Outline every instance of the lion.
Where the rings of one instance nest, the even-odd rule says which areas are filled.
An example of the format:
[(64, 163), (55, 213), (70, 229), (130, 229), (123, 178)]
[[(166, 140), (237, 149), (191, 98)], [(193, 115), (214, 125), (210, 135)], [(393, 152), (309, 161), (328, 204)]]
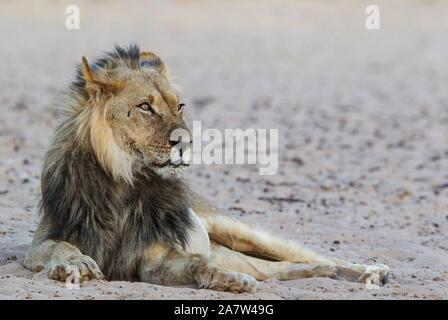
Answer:
[(386, 282), (390, 268), (380, 264), (372, 265), (354, 264), (335, 258), (323, 256), (292, 241), (275, 236), (259, 228), (243, 223), (224, 213), (200, 195), (190, 190), (182, 177), (188, 163), (172, 163), (170, 155), (173, 145), (169, 134), (176, 129), (188, 130), (184, 117), (184, 105), (162, 59), (150, 51), (141, 52), (138, 46), (117, 47), (91, 64), (83, 57), (75, 79), (69, 90), (64, 120), (57, 129), (44, 159), (41, 182), (40, 222), (23, 265), (34, 272), (45, 270), (51, 279), (65, 281), (75, 272), (81, 281), (97, 279), (141, 281), (161, 285), (191, 285), (201, 288), (238, 293), (255, 291), (259, 281), (271, 278), (286, 280), (313, 277), (327, 277), (380, 285)]

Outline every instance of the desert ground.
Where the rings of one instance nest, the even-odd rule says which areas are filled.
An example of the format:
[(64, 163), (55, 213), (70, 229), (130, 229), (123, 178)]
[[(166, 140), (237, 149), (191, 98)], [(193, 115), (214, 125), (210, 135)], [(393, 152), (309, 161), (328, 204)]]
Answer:
[[(374, 1), (380, 8), (381, 26), (380, 30), (367, 30), (365, 9), (369, 2), (359, 1), (109, 1), (0, 1), (0, 34), (2, 41), (0, 58), (0, 299), (448, 299), (448, 40), (448, 3), (444, 1)], [(127, 45), (132, 42), (157, 53), (164, 59), (182, 90), (189, 120), (201, 120), (203, 128), (279, 129), (279, 167), (276, 175), (260, 176), (256, 165), (192, 165), (186, 176), (191, 186), (234, 216), (301, 243), (323, 254), (361, 263), (385, 263), (392, 269), (391, 282), (375, 290), (359, 283), (320, 278), (287, 281), (265, 280), (255, 294), (235, 294), (181, 287), (167, 287), (136, 282), (89, 281), (78, 290), (68, 290), (64, 284), (48, 279), (45, 272), (33, 273), (21, 266), (37, 225), (41, 163), (52, 134), (61, 119), (60, 96), (73, 79), (75, 66), (84, 54), (91, 60), (118, 44)], [(68, 30), (65, 26), (65, 6), (77, 3), (81, 12), (80, 30)]]

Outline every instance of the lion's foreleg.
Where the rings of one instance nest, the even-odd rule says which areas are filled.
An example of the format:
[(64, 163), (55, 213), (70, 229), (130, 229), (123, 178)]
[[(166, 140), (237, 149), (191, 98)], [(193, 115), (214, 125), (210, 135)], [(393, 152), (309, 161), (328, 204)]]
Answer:
[(196, 285), (200, 288), (205, 288), (220, 291), (228, 291), (237, 293), (246, 292), (255, 292), (257, 285), (256, 280), (248, 275), (218, 267), (211, 263), (208, 257), (204, 255), (187, 253), (160, 245), (155, 245), (147, 250), (139, 269), (140, 280), (150, 283), (164, 285)]
[(80, 281), (92, 279), (101, 279), (103, 276), (101, 271), (95, 261), (91, 258), (82, 254), (78, 248), (66, 242), (57, 242), (46, 237), (46, 226), (40, 225), (36, 233), (30, 248), (28, 251), (24, 260), (24, 266), (33, 271), (37, 272), (45, 269), (51, 279), (64, 281), (75, 272)]

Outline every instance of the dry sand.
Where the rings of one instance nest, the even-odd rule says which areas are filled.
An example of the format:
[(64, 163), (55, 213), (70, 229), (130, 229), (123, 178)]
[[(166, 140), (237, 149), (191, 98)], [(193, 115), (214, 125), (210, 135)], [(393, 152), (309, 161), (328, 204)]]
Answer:
[[(0, 61), (0, 299), (68, 298), (73, 299), (241, 299), (448, 299), (448, 293), (448, 66), (447, 60), (448, 3), (441, 1), (375, 1), (381, 8), (381, 30), (368, 32), (364, 27), (366, 1), (224, 1), (220, 2), (184, 1), (145, 4), (133, 1), (88, 3), (81, 1), (81, 30), (72, 32), (64, 28), (65, 3), (56, 1), (2, 1), (0, 5), (0, 36), (3, 40)], [(392, 282), (375, 291), (361, 284), (327, 279), (308, 279), (292, 281), (264, 281), (257, 293), (239, 295), (187, 288), (172, 288), (142, 283), (93, 281), (74, 291), (66, 289), (63, 284), (49, 280), (43, 272), (34, 274), (21, 267), (38, 220), (39, 182), (41, 162), (52, 132), (61, 118), (56, 105), (58, 93), (67, 87), (74, 73), (74, 66), (83, 54), (92, 58), (116, 44), (128, 44), (132, 42), (159, 53), (165, 59), (183, 89), (190, 119), (203, 121), (203, 128), (279, 128), (280, 166), (276, 176), (259, 176), (256, 166), (193, 166), (188, 175), (191, 185), (235, 216), (302, 243), (325, 254), (363, 263), (382, 262), (393, 269)], [(292, 198), (298, 201), (266, 201), (266, 198)]]

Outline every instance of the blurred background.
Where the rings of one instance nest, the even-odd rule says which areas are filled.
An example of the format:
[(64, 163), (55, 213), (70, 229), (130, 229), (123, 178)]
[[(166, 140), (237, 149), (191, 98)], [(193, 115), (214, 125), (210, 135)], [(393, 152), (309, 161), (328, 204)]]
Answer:
[[(8, 277), (0, 287), (0, 296), (22, 298), (51, 297), (58, 289), (42, 275), (35, 276), (21, 268), (21, 261), (31, 240), (38, 219), (36, 207), (40, 196), (40, 174), (41, 162), (53, 131), (61, 119), (57, 103), (61, 92), (67, 88), (74, 76), (75, 66), (85, 54), (91, 61), (115, 45), (137, 44), (160, 55), (183, 90), (189, 120), (201, 120), (203, 128), (252, 128), (279, 129), (279, 170), (275, 176), (259, 176), (257, 166), (193, 166), (187, 176), (193, 188), (201, 192), (234, 215), (301, 242), (322, 253), (363, 263), (382, 262), (393, 267), (396, 282), (376, 291), (365, 290), (361, 284), (342, 283), (327, 279), (308, 279), (280, 283), (275, 281), (264, 283), (255, 298), (448, 298), (448, 99), (447, 94), (448, 72), (448, 3), (444, 1), (397, 0), (393, 1), (311, 1), (236, 1), (12, 1), (0, 0), (0, 7), (0, 208), (0, 276)], [(145, 290), (154, 286), (122, 289), (117, 296), (104, 294), (94, 287), (83, 288), (78, 296), (141, 298), (159, 298)], [(367, 30), (365, 8), (372, 3), (380, 9), (380, 30)], [(66, 6), (75, 4), (80, 9), (80, 29), (66, 29)], [(162, 288), (173, 297), (210, 298), (209, 292)], [(231, 294), (215, 293), (214, 297), (235, 298)]]

